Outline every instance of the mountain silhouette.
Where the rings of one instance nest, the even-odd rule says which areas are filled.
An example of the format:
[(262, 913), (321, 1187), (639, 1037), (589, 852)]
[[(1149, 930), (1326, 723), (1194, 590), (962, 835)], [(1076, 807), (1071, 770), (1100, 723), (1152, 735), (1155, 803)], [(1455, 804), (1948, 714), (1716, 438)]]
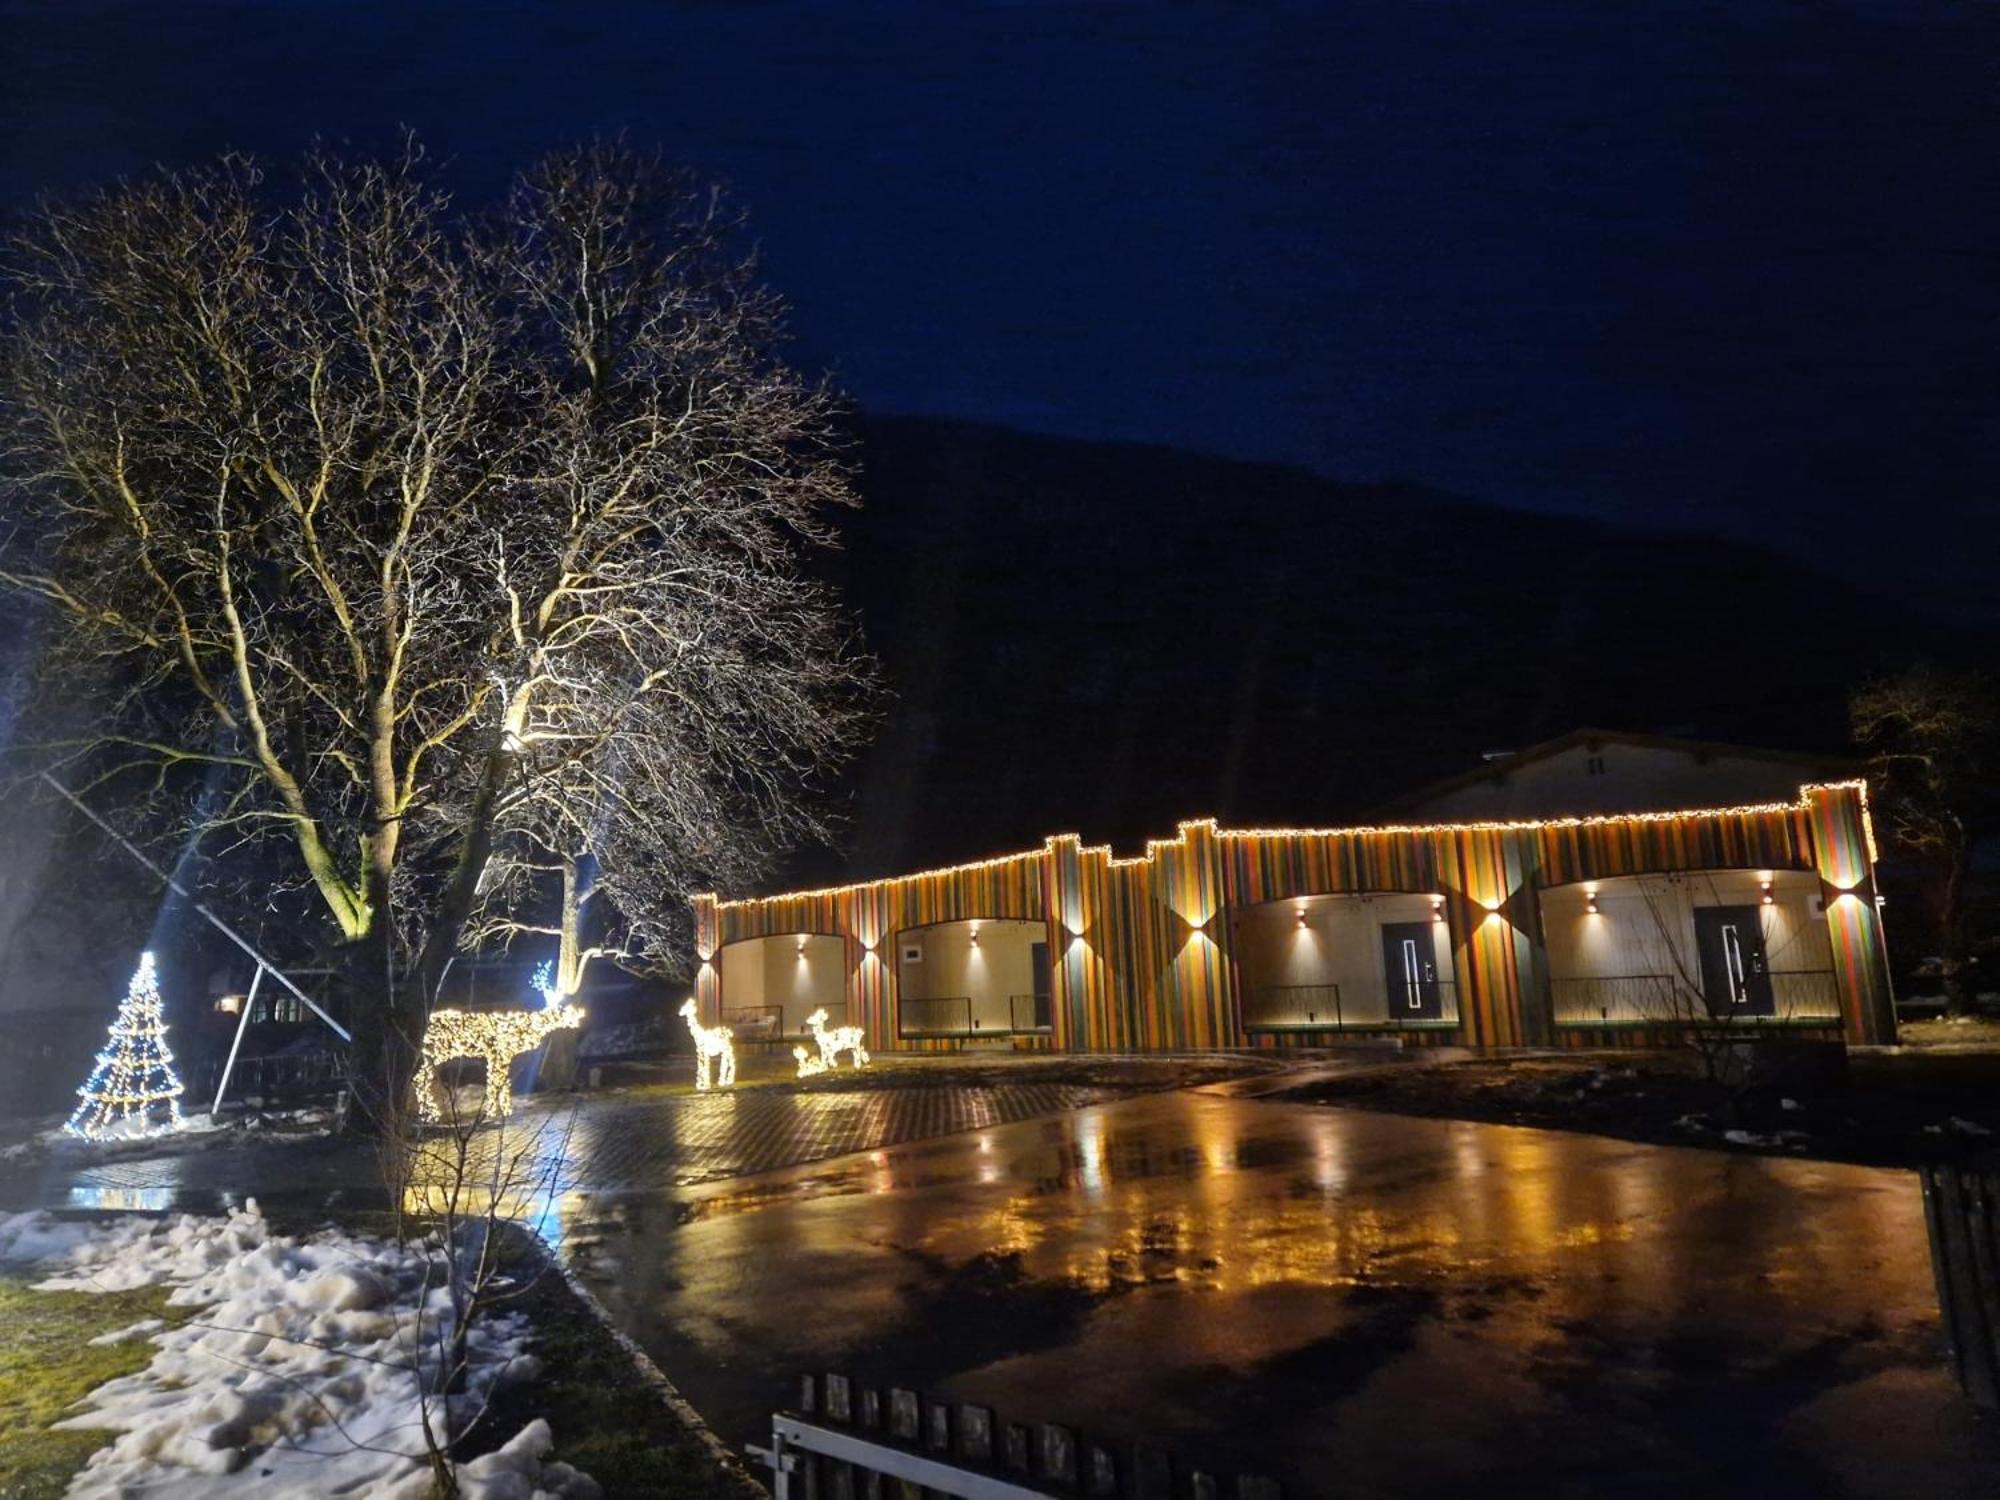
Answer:
[(1589, 724), (1807, 750), (1842, 748), (1847, 688), (1871, 672), (1967, 643), (1916, 612), (1742, 543), (1507, 510), (1407, 485), (1341, 483), (1297, 468), (1229, 460), (1153, 446), (1074, 441), (955, 421), (877, 416), (858, 422), (863, 509), (843, 521), (844, 548), (829, 563), (894, 691), (876, 739), (848, 778), (844, 848), (802, 852), (775, 882), (872, 877), (1033, 846), (1048, 832), (1075, 831), (1127, 854), (1184, 818), (1213, 815), (1238, 825), (1336, 823), (1499, 750)]

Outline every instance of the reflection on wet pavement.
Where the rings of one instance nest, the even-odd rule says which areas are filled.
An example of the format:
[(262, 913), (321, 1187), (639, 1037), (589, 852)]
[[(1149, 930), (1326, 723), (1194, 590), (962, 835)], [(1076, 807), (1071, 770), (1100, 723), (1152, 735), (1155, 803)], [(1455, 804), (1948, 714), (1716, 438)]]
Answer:
[[(518, 1112), (505, 1126), (478, 1132), (475, 1180), (502, 1180), (502, 1198), (521, 1199), (526, 1175), (536, 1181), (531, 1195), (547, 1202), (568, 1193), (683, 1186), (1067, 1111), (1117, 1096), (1122, 1090), (1089, 1085), (1031, 1082), (797, 1093), (786, 1089), (751, 1089), (716, 1095), (549, 1096)], [(372, 1153), (357, 1142), (334, 1139), (272, 1140), (238, 1136), (222, 1140), (180, 1141), (100, 1159), (63, 1154), (10, 1167), (0, 1177), (0, 1202), (10, 1206), (67, 1206), (211, 1212), (232, 1206), (246, 1193), (293, 1200), (303, 1207), (382, 1202), (385, 1189)], [(413, 1169), (419, 1183), (436, 1187), (444, 1177), (433, 1138)], [(525, 1146), (532, 1168), (512, 1160)]]
[(1227, 1469), (1275, 1472), (1298, 1495), (1594, 1494), (1865, 1495), (2000, 1494), (2000, 1457), (1945, 1373), (1916, 1183), (1905, 1173), (1644, 1147), (1597, 1138), (1178, 1093), (1137, 1099), (685, 1191), (592, 1196), (562, 1205), (568, 1254), (618, 1316), (733, 1442), (749, 1439), (801, 1370), (830, 1368), (991, 1404), (1018, 1420), (1066, 1420), (1112, 1438), (1154, 1440)]

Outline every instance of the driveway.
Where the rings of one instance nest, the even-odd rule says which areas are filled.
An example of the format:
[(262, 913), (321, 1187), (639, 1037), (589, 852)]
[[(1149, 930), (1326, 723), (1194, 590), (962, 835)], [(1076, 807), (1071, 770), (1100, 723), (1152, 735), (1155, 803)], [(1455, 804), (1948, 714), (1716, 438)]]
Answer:
[(1945, 1371), (1917, 1185), (1907, 1173), (1655, 1147), (1528, 1129), (1396, 1117), (1234, 1097), (1226, 1089), (1150, 1095), (705, 1186), (570, 1195), (560, 1211), (565, 1251), (610, 1308), (732, 1443), (752, 1439), (803, 1370), (835, 1370), (989, 1404), (1013, 1420), (1069, 1422), (1111, 1440), (1144, 1439), (1225, 1470), (1270, 1472), (1298, 1496), (1989, 1496), (2000, 1491), (2000, 1455)]

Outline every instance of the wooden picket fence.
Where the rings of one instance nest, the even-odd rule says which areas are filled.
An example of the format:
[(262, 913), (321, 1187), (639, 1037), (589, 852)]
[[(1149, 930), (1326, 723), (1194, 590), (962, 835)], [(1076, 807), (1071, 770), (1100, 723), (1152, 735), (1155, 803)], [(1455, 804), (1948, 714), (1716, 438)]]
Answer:
[(1115, 1449), (1059, 1424), (1028, 1425), (1004, 1420), (987, 1406), (926, 1400), (915, 1390), (858, 1386), (848, 1376), (829, 1374), (801, 1378), (798, 1410), (774, 1414), (772, 1446), (750, 1452), (772, 1470), (777, 1500), (911, 1500), (934, 1495), (974, 1500), (1281, 1500), (1276, 1481), (1241, 1475), (1226, 1486), (1213, 1474), (1177, 1464), (1168, 1453), (1141, 1445)]
[(1941, 1311), (1958, 1379), (1975, 1406), (2000, 1412), (2000, 1165), (1932, 1164), (1921, 1169), (1926, 1220)]

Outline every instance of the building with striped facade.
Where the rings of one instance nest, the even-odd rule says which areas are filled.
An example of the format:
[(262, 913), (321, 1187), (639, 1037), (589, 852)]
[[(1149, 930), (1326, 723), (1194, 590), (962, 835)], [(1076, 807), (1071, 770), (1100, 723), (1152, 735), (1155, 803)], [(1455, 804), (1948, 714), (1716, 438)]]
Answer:
[(1329, 1044), (1353, 1035), (1488, 1047), (1625, 1045), (1668, 1041), (1684, 1026), (1715, 1022), (1871, 1044), (1893, 1041), (1895, 1026), (1875, 883), (1875, 848), (1865, 782), (1807, 784), (1792, 801), (1671, 812), (1347, 829), (1227, 829), (1193, 820), (1131, 859), (1059, 834), (1032, 851), (899, 877), (748, 899), (695, 899), (700, 1013), (734, 1026), (739, 1043), (800, 1037), (812, 1009), (865, 1028), (871, 1050), (992, 1045), (1100, 1052)]

